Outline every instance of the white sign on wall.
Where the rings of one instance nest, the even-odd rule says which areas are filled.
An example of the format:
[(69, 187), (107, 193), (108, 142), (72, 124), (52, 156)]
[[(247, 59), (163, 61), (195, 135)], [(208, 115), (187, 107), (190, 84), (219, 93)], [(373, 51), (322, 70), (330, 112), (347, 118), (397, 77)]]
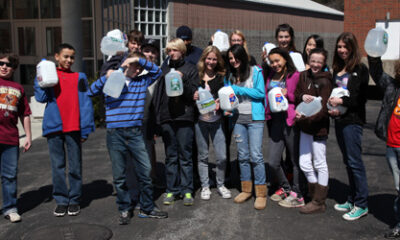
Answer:
[(385, 28), (385, 22), (376, 22), (376, 27), (380, 27), (384, 29), (388, 34), (388, 45), (386, 53), (382, 56), (382, 60), (396, 60), (400, 58), (400, 20), (397, 20), (393, 21), (389, 21), (388, 24), (388, 28)]

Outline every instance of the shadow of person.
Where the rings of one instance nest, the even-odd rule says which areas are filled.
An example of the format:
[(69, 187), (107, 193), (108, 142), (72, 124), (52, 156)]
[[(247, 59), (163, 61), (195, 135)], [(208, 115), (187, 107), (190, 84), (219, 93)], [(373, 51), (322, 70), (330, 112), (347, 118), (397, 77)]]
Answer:
[(52, 199), (52, 185), (48, 185), (41, 187), (38, 189), (22, 193), (19, 198), (17, 204), (18, 210), (20, 214), (22, 214), (31, 210), (35, 208), (42, 203), (46, 202), (50, 202)]
[(97, 180), (90, 182), (92, 183), (85, 184), (83, 185), (82, 190), (82, 195), (81, 208), (85, 208), (85, 207), (89, 206), (92, 201), (98, 199), (105, 198), (112, 195), (113, 190), (113, 186), (105, 180), (101, 179), (102, 180)]
[(396, 225), (396, 219), (395, 219), (393, 206), (396, 195), (392, 194), (385, 193), (383, 194), (378, 194), (370, 196), (369, 195), (368, 202), (369, 214), (371, 214), (380, 221), (383, 222), (388, 225), (392, 228)]

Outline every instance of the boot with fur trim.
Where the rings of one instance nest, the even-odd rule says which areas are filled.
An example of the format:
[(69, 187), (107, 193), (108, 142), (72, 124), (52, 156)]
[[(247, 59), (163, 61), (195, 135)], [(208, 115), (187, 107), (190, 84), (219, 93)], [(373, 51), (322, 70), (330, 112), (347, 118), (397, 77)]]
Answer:
[(241, 193), (234, 198), (234, 202), (237, 203), (242, 203), (251, 198), (252, 194), (252, 181), (242, 181), (241, 184)]
[(267, 188), (266, 184), (262, 185), (255, 185), (255, 187), (256, 199), (254, 203), (254, 207), (255, 209), (260, 210), (265, 209), (267, 200), (266, 196), (267, 194)]
[(300, 213), (306, 214), (310, 214), (314, 213), (323, 212), (326, 210), (326, 206), (325, 201), (327, 197), (328, 191), (328, 187), (317, 184), (316, 186), (314, 195), (313, 200), (304, 206), (300, 208)]

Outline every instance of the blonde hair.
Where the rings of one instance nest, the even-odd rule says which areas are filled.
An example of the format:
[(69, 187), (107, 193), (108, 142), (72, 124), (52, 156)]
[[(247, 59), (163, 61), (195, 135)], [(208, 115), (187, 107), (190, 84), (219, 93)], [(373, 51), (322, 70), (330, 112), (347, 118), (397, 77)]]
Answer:
[(205, 73), (205, 60), (207, 57), (209, 53), (213, 53), (216, 55), (217, 59), (217, 64), (215, 68), (213, 70), (218, 74), (222, 76), (224, 76), (226, 71), (225, 68), (225, 63), (220, 52), (218, 48), (214, 46), (209, 46), (205, 48), (198, 62), (197, 66), (200, 79), (200, 83), (203, 78)]
[(167, 43), (165, 50), (166, 53), (168, 54), (169, 51), (173, 49), (180, 51), (183, 54), (181, 55), (185, 55), (187, 50), (186, 47), (186, 46), (183, 40), (179, 38), (175, 38), (173, 39)]
[(231, 46), (232, 46), (231, 42), (233, 35), (237, 35), (241, 37), (243, 41), (242, 47), (243, 46), (248, 56), (248, 57), (250, 61), (251, 57), (248, 50), (247, 43), (247, 42), (244, 35), (241, 31), (236, 29), (236, 30), (233, 31), (229, 36), (230, 47)]

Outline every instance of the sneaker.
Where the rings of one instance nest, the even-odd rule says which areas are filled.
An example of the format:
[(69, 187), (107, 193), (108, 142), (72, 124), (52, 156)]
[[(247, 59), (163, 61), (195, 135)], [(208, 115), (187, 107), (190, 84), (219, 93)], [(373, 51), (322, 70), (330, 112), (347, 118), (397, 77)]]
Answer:
[(231, 198), (231, 194), (230, 190), (226, 188), (226, 187), (222, 185), (222, 186), (217, 188), (217, 192), (222, 196), (222, 198), (226, 199), (230, 199)]
[(202, 187), (201, 194), (201, 199), (204, 200), (209, 200), (212, 193), (211, 192), (209, 188), (210, 187), (204, 187), (203, 189)]
[(290, 208), (301, 207), (305, 205), (303, 196), (302, 198), (298, 198), (296, 193), (292, 191), (291, 191), (289, 196), (284, 199), (278, 202), (280, 206)]
[(124, 212), (120, 212), (119, 220), (119, 224), (121, 225), (125, 225), (129, 224), (130, 220), (130, 219), (132, 216), (131, 212), (129, 211), (122, 211)]
[(186, 206), (192, 206), (194, 204), (194, 200), (191, 193), (185, 193), (183, 200), (183, 204)]
[(287, 197), (287, 193), (285, 192), (283, 188), (278, 189), (271, 197), (271, 200), (274, 201), (278, 202), (286, 198)]
[(363, 208), (365, 209), (355, 206), (354, 207), (350, 212), (349, 212), (343, 215), (343, 218), (346, 220), (351, 221), (356, 220), (368, 214), (368, 208)]
[(61, 217), (65, 215), (67, 211), (67, 208), (69, 208), (65, 205), (57, 205), (57, 206), (53, 213), (55, 215), (53, 216), (60, 217)]
[(75, 216), (79, 215), (80, 211), (80, 207), (79, 204), (72, 204), (68, 206), (68, 215), (71, 216)]
[(12, 212), (5, 216), (5, 218), (9, 220), (10, 220), (10, 222), (14, 223), (22, 221), (21, 220), (21, 216), (16, 212)]
[(388, 239), (391, 239), (400, 238), (400, 228), (398, 227), (396, 227), (392, 229), (388, 232), (384, 234), (384, 237)]
[(142, 210), (140, 210), (138, 216), (141, 218), (155, 218), (159, 219), (164, 218), (168, 218), (168, 214), (167, 212), (163, 212), (159, 210), (154, 208), (152, 211), (148, 212), (146, 212)]
[(348, 212), (352, 210), (354, 206), (350, 202), (346, 201), (345, 203), (341, 204), (335, 204), (334, 207), (335, 210), (343, 212)]
[(174, 197), (173, 193), (166, 193), (164, 197), (163, 204), (165, 205), (169, 205), (173, 204), (175, 200), (175, 195)]

